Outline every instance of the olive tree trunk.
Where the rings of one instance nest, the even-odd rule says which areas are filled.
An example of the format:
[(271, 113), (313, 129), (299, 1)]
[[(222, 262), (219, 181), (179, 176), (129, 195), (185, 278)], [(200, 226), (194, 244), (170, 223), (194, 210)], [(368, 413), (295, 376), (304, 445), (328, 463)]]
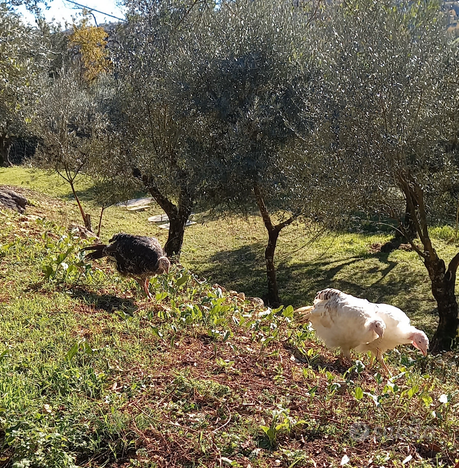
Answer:
[(165, 253), (172, 263), (179, 263), (181, 250), (183, 243), (185, 228), (191, 214), (194, 200), (190, 193), (186, 188), (181, 188), (178, 200), (176, 205), (163, 195), (153, 183), (151, 178), (144, 176), (143, 181), (146, 187), (151, 195), (164, 211), (167, 215), (169, 219), (169, 227), (168, 238), (165, 244), (164, 249)]
[(286, 220), (274, 226), (268, 211), (259, 185), (255, 182), (254, 187), (254, 191), (256, 202), (262, 217), (265, 227), (268, 232), (268, 243), (265, 252), (266, 271), (267, 273), (268, 291), (267, 300), (268, 304), (274, 307), (280, 306), (281, 302), (279, 295), (276, 270), (274, 260), (275, 252), (279, 235), (282, 229), (292, 223), (296, 219), (298, 215), (293, 215)]
[(431, 282), (432, 293), (437, 302), (438, 307), (439, 321), (437, 329), (431, 341), (431, 351), (435, 353), (445, 350), (449, 350), (456, 345), (456, 339), (458, 324), (458, 305), (456, 300), (455, 291), (456, 274), (459, 262), (459, 253), (451, 261), (446, 269), (445, 262), (437, 256), (433, 258), (427, 257), (424, 261), (426, 267), (428, 271)]
[[(421, 188), (409, 174), (399, 174), (398, 183), (406, 198), (407, 204), (407, 210), (410, 214), (410, 218), (423, 247), (414, 242), (409, 233), (406, 233), (406, 237), (414, 249), (423, 260), (429, 275), (432, 293), (437, 303), (439, 319), (438, 327), (431, 340), (430, 350), (434, 353), (452, 349), (456, 344), (457, 329), (459, 324), (458, 317), (458, 306), (455, 294), (455, 286), (457, 271), (459, 264), (459, 253), (451, 260), (447, 269), (445, 262), (438, 255), (432, 244), (428, 231), (428, 226), (423, 192)], [(404, 227), (400, 226), (401, 231), (404, 232)]]

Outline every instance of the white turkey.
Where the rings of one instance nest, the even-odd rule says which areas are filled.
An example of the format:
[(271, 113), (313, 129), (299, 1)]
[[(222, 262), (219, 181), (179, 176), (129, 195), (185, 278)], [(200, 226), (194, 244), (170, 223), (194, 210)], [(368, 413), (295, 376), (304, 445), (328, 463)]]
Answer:
[(299, 308), (295, 310), (296, 317), (301, 321), (309, 321), (319, 338), (323, 340), (327, 348), (340, 348), (345, 358), (350, 358), (350, 350), (372, 342), (385, 336), (386, 325), (382, 319), (375, 314), (375, 305), (364, 299), (359, 299), (335, 289), (328, 288), (317, 293), (313, 306)]
[(169, 259), (165, 255), (159, 242), (156, 238), (122, 233), (118, 233), (109, 240), (109, 245), (101, 244), (96, 244), (83, 248), (84, 251), (91, 250), (92, 252), (86, 255), (86, 259), (96, 259), (106, 257), (110, 257), (114, 259), (116, 263), (116, 267), (119, 273), (124, 276), (129, 276), (136, 280), (143, 289), (147, 297), (151, 297), (148, 286), (150, 277), (160, 273), (169, 273), (170, 263)]
[(400, 309), (391, 305), (385, 304), (373, 304), (376, 308), (375, 312), (378, 317), (383, 320), (386, 325), (386, 329), (384, 335), (369, 343), (358, 346), (354, 351), (361, 352), (366, 352), (370, 351), (374, 357), (376, 357), (387, 373), (391, 374), (383, 359), (383, 354), (387, 351), (403, 344), (411, 344), (418, 349), (426, 356), (429, 345), (429, 340), (425, 333), (411, 325), (408, 316)]

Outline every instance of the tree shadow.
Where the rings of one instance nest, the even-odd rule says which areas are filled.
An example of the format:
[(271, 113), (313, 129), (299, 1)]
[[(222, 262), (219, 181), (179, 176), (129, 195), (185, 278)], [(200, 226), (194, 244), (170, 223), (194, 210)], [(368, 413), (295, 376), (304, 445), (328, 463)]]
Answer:
[(216, 282), (228, 289), (232, 289), (240, 292), (244, 292), (247, 295), (261, 297), (266, 293), (266, 273), (263, 254), (264, 246), (258, 242), (249, 245), (245, 245), (235, 250), (226, 250), (215, 253), (206, 260), (206, 266), (201, 268), (197, 265), (199, 275), (204, 277), (213, 282)]
[(359, 287), (351, 281), (340, 279), (336, 279), (342, 269), (356, 263), (361, 262), (361, 257), (349, 257), (351, 258), (330, 261), (326, 259), (322, 260), (305, 263), (298, 263), (292, 266), (285, 264), (278, 265), (278, 280), (281, 298), (285, 305), (292, 305), (296, 307), (312, 303), (317, 292), (323, 289), (331, 287), (344, 291), (350, 294), (357, 294)]
[[(430, 319), (426, 320), (425, 309), (435, 311), (435, 301), (431, 297), (419, 296), (416, 285), (424, 283), (427, 279), (427, 273), (415, 272), (405, 275), (393, 272), (401, 265), (390, 258), (391, 253), (378, 251), (339, 259), (332, 259), (322, 256), (317, 260), (300, 263), (292, 263), (289, 259), (276, 264), (279, 293), (283, 306), (291, 305), (295, 308), (312, 303), (317, 292), (328, 287), (332, 287), (376, 303), (390, 303), (402, 309), (418, 324), (427, 327)], [(267, 281), (264, 254), (265, 245), (260, 241), (237, 249), (217, 252), (204, 261), (201, 268), (197, 265), (198, 274), (212, 282), (216, 282), (228, 289), (232, 289), (250, 296), (265, 298), (267, 293)], [(348, 274), (343, 274), (342, 270), (355, 264)], [(419, 301), (427, 303), (419, 308)], [(392, 302), (396, 298), (397, 303)]]
[[(312, 302), (317, 292), (328, 287), (332, 287), (356, 296), (365, 298), (373, 302), (388, 302), (393, 297), (398, 297), (400, 308), (412, 308), (409, 297), (400, 293), (411, 290), (413, 286), (413, 277), (397, 275), (397, 281), (388, 282), (387, 278), (400, 263), (389, 259), (390, 253), (383, 252), (369, 253), (368, 254), (339, 259), (322, 258), (309, 262), (291, 264), (287, 261), (277, 264), (277, 276), (280, 296), (283, 304), (298, 307)], [(227, 288), (243, 292), (247, 295), (252, 296), (264, 297), (267, 292), (266, 270), (264, 260), (264, 245), (260, 242), (243, 246), (235, 250), (228, 250), (217, 252), (206, 260), (206, 264), (202, 269), (197, 265), (200, 275)], [(344, 278), (340, 273), (343, 269), (359, 262), (358, 274)], [(368, 259), (374, 259), (378, 263), (364, 264)], [(406, 296), (406, 303), (402, 300)]]
[[(99, 193), (97, 187), (92, 185), (92, 186), (82, 189), (76, 189), (76, 193), (79, 199), (83, 203), (89, 203), (93, 205), (100, 205), (97, 201)], [(75, 201), (75, 197), (70, 189), (67, 193), (61, 195), (60, 198), (70, 202)], [(143, 192), (135, 192), (130, 197), (131, 199), (140, 198), (148, 198), (152, 196), (147, 193)], [(78, 181), (75, 185), (78, 186)]]
[(330, 353), (322, 354), (316, 354), (315, 353), (313, 357), (309, 357), (302, 352), (297, 346), (293, 344), (288, 342), (284, 342), (283, 346), (285, 350), (305, 367), (309, 367), (317, 371), (324, 369), (336, 372), (344, 371), (348, 369), (342, 365), (343, 364), (338, 357), (330, 356)]
[[(376, 301), (381, 297), (386, 295), (388, 287), (382, 284), (384, 279), (393, 271), (397, 263), (388, 259), (389, 254), (371, 254), (363, 256), (357, 256), (334, 260), (330, 261), (326, 259), (292, 265), (282, 264), (278, 266), (278, 281), (285, 304), (291, 304), (296, 307), (312, 302), (317, 292), (323, 289), (331, 287), (341, 290), (346, 293)], [(359, 269), (359, 277), (339, 278), (339, 274), (342, 269), (351, 265), (363, 262), (369, 258), (375, 258), (379, 260), (379, 265), (366, 268), (363, 264)], [(373, 275), (380, 275), (369, 287), (362, 287), (361, 282), (357, 281), (360, 276)], [(396, 285), (392, 285), (392, 294), (395, 295), (406, 287), (406, 282), (401, 281)]]
[[(360, 295), (365, 291), (357, 284), (351, 280), (339, 280), (335, 279), (343, 268), (361, 261), (366, 257), (359, 256), (330, 261), (326, 259), (294, 265), (284, 262), (277, 265), (277, 276), (280, 295), (283, 305), (291, 304), (296, 307), (313, 301), (317, 291), (331, 286), (354, 295)], [(206, 262), (212, 265), (198, 270), (199, 274), (213, 282), (217, 282), (226, 288), (244, 292), (247, 295), (265, 298), (267, 291), (267, 284), (266, 269), (264, 261), (264, 245), (259, 242), (243, 246), (235, 250), (227, 250), (218, 252), (208, 258)], [(388, 260), (388, 254), (381, 254), (381, 258), (387, 265), (382, 271), (385, 277), (397, 264)], [(379, 278), (378, 282), (383, 279)]]

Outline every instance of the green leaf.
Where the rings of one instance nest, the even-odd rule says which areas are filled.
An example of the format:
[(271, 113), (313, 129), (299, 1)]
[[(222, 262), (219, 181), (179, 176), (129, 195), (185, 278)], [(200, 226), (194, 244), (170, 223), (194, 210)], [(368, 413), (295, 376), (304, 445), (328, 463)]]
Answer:
[(181, 277), (176, 280), (177, 289), (178, 288), (179, 288), (183, 285), (188, 281), (189, 277), (188, 275), (182, 275)]
[(158, 327), (154, 326), (151, 325), (152, 332), (159, 338), (163, 338), (163, 334), (160, 332)]
[(80, 342), (76, 342), (67, 353), (66, 355), (66, 359), (67, 361), (71, 361), (74, 356), (76, 355), (79, 350), (80, 346)]
[(42, 267), (42, 271), (44, 274), (46, 279), (50, 279), (55, 273), (55, 271), (51, 265), (46, 265)]
[(431, 405), (433, 401), (432, 397), (429, 395), (425, 393), (421, 396), (421, 399), (423, 402), (426, 408), (429, 408)]
[(67, 256), (67, 254), (65, 253), (61, 253), (57, 255), (56, 262), (57, 264), (61, 264), (65, 259)]
[(419, 388), (419, 386), (417, 385), (415, 385), (408, 390), (407, 394), (410, 399), (418, 392)]
[(363, 398), (364, 392), (363, 394), (363, 389), (360, 387), (356, 387), (354, 393), (354, 395), (357, 400), (361, 400)]
[(275, 428), (271, 427), (264, 426), (260, 426), (260, 427), (266, 435), (268, 438), (271, 444), (274, 444), (276, 437), (277, 432)]
[(163, 292), (159, 292), (155, 294), (155, 300), (159, 302), (166, 298), (168, 296), (168, 292), (164, 291)]
[(90, 345), (85, 341), (82, 344), (82, 348), (84, 352), (84, 354), (86, 354), (90, 355), (94, 354), (94, 352)]
[(293, 314), (294, 310), (292, 306), (290, 304), (288, 307), (284, 309), (283, 314), (283, 316), (289, 318), (293, 318)]

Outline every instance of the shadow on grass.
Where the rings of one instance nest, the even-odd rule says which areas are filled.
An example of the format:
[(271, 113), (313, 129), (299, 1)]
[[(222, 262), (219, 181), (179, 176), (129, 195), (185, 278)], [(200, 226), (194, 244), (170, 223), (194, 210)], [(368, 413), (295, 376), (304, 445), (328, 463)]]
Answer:
[[(277, 278), (282, 304), (297, 307), (311, 303), (317, 292), (328, 287), (332, 287), (373, 302), (390, 302), (392, 298), (399, 297), (398, 307), (414, 312), (409, 293), (417, 283), (426, 279), (398, 274), (393, 281), (388, 282), (387, 277), (392, 274), (399, 264), (391, 260), (388, 253), (369, 253), (364, 255), (332, 260), (325, 258), (310, 262), (290, 264), (286, 262), (277, 264)], [(243, 246), (235, 250), (221, 251), (209, 256), (203, 269), (196, 265), (199, 274), (213, 282), (217, 282), (228, 289), (233, 289), (251, 296), (265, 297), (267, 292), (267, 283), (264, 259), (264, 245), (259, 242)], [(348, 276), (340, 274), (343, 269), (354, 266)], [(373, 262), (365, 263), (373, 258)]]
[[(277, 265), (277, 276), (280, 295), (285, 306), (291, 304), (296, 307), (313, 301), (317, 291), (329, 287), (333, 287), (354, 295), (362, 295), (366, 291), (351, 280), (334, 280), (343, 268), (362, 261), (367, 257), (358, 256), (349, 258), (330, 261), (325, 259), (308, 263), (303, 263), (291, 265), (284, 263)], [(207, 263), (213, 265), (199, 270), (199, 274), (227, 288), (243, 292), (247, 295), (265, 298), (267, 291), (267, 284), (266, 271), (264, 263), (264, 245), (260, 243), (254, 243), (235, 250), (227, 250), (218, 252), (208, 258)], [(381, 260), (388, 265), (382, 269), (374, 269), (385, 276), (396, 266), (396, 262), (390, 262), (385, 254)], [(377, 283), (383, 279), (379, 278)]]
[[(95, 191), (93, 187), (89, 187), (89, 188), (81, 190), (76, 190), (76, 193), (81, 202), (94, 202), (95, 196)], [(70, 191), (66, 193), (61, 195), (60, 198), (66, 201), (70, 201), (71, 202), (75, 201), (75, 199), (74, 194)]]
[[(79, 199), (83, 203), (89, 203), (95, 206), (100, 205), (97, 201), (98, 195), (98, 190), (96, 186), (91, 186), (84, 189), (77, 189), (76, 193)], [(67, 201), (73, 202), (75, 199), (73, 192), (70, 190), (66, 193), (61, 195), (60, 199), (61, 198)], [(133, 193), (130, 197), (130, 199), (143, 198), (147, 198), (152, 196), (147, 193), (142, 192)], [(113, 205), (117, 203), (116, 201), (113, 201)], [(120, 200), (123, 201), (128, 201), (126, 200)]]
[[(381, 297), (387, 297), (388, 286), (381, 283), (396, 267), (398, 263), (388, 260), (388, 254), (375, 255), (370, 254), (363, 256), (359, 256), (329, 261), (328, 259), (292, 265), (282, 264), (278, 266), (278, 281), (281, 295), (284, 300), (284, 304), (291, 304), (296, 307), (311, 303), (318, 291), (331, 287), (356, 296), (365, 298), (371, 301), (376, 301)], [(345, 279), (339, 278), (339, 274), (343, 268), (362, 263), (359, 267), (359, 275), (367, 276), (378, 275), (370, 287), (362, 287), (356, 276), (351, 276)], [(400, 281), (391, 286), (390, 296), (395, 295), (399, 292), (405, 290), (410, 281)], [(369, 258), (375, 258), (379, 261), (378, 265), (367, 268), (363, 262)]]
[(347, 370), (346, 364), (342, 362), (339, 358), (334, 357), (330, 357), (330, 355), (325, 355), (317, 353), (310, 357), (305, 354), (295, 345), (284, 341), (283, 346), (294, 358), (302, 363), (305, 367), (309, 367), (317, 371), (324, 369), (336, 372), (343, 372)]
[(231, 289), (244, 293), (249, 296), (263, 297), (266, 293), (266, 272), (264, 268), (264, 259), (263, 255), (264, 247), (261, 243), (254, 243), (252, 244), (243, 246), (235, 250), (227, 250), (218, 252), (209, 257), (206, 261), (205, 267), (201, 268), (197, 265), (194, 267), (200, 276), (204, 277), (211, 282), (216, 282), (229, 290)]
[[(376, 303), (389, 303), (402, 309), (413, 321), (414, 325), (430, 333), (434, 331), (437, 322), (435, 300), (430, 295), (426, 295), (424, 285), (428, 278), (427, 272), (421, 267), (412, 268), (391, 258), (392, 253), (382, 252), (368, 252), (349, 257), (340, 258), (323, 256), (307, 262), (293, 263), (291, 255), (284, 261), (275, 261), (280, 299), (285, 306), (291, 305), (295, 308), (311, 304), (317, 292), (328, 287), (332, 287)], [(201, 265), (197, 264), (192, 265), (198, 274), (212, 282), (216, 282), (228, 289), (233, 289), (251, 296), (266, 298), (267, 290), (267, 281), (264, 254), (265, 245), (260, 241), (236, 249), (217, 252), (205, 259)], [(280, 249), (276, 258), (283, 258)]]
[[(280, 295), (284, 305), (291, 304), (296, 307), (313, 301), (317, 291), (329, 287), (333, 287), (354, 295), (364, 295), (366, 291), (351, 279), (347, 280), (335, 280), (343, 268), (359, 263), (369, 257), (374, 257), (374, 253), (368, 256), (360, 256), (330, 261), (325, 259), (308, 263), (303, 263), (291, 265), (287, 263), (277, 264), (277, 276)], [(234, 250), (226, 250), (215, 253), (206, 260), (206, 267), (202, 268), (196, 267), (200, 275), (229, 289), (233, 289), (244, 293), (249, 296), (257, 296), (265, 299), (267, 292), (267, 280), (264, 262), (264, 245), (259, 242), (250, 245), (246, 245)], [(372, 267), (372, 274), (377, 273), (381, 276), (375, 283), (375, 290), (373, 295), (378, 296), (378, 291), (388, 287), (384, 286), (378, 289), (378, 283), (398, 265), (388, 260), (388, 254), (382, 254), (379, 259), (383, 268)]]
[(78, 299), (83, 299), (85, 303), (99, 309), (104, 310), (109, 313), (112, 313), (121, 310), (128, 315), (133, 315), (138, 308), (132, 299), (120, 298), (114, 295), (108, 294), (98, 294), (92, 291), (88, 291), (83, 287), (73, 289), (72, 293), (72, 297)]

